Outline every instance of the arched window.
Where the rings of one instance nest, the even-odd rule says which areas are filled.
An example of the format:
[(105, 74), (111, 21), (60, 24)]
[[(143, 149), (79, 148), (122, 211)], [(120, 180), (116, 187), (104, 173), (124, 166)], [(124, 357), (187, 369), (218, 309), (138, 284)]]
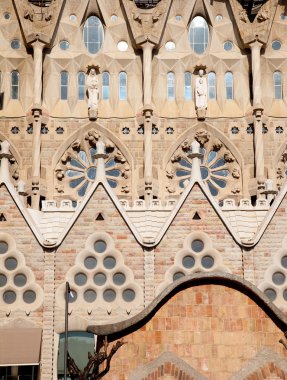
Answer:
[(280, 71), (275, 71), (273, 75), (274, 87), (274, 98), (277, 99), (282, 99), (282, 76)]
[(61, 100), (67, 100), (68, 98), (68, 72), (64, 71), (62, 71), (61, 74), (61, 79), (60, 92), (60, 96)]
[(228, 100), (232, 100), (234, 95), (233, 94), (233, 76), (232, 72), (226, 72), (225, 75), (225, 81), (226, 95), (226, 99)]
[(169, 72), (167, 75), (167, 99), (170, 100), (174, 100), (175, 98), (175, 76), (173, 72)]
[(185, 72), (184, 77), (184, 99), (187, 100), (191, 100), (192, 98), (192, 84), (191, 79), (192, 81), (192, 76), (190, 72)]
[(214, 72), (210, 72), (209, 74), (208, 72), (208, 89), (209, 99), (212, 100), (216, 99), (216, 74)]
[(85, 98), (85, 73), (83, 72), (79, 72), (78, 75), (78, 99), (80, 100), (84, 100)]
[(19, 99), (19, 82), (20, 76), (18, 71), (15, 70), (11, 72), (11, 99)]
[(109, 90), (110, 80), (110, 76), (108, 72), (103, 72), (102, 75), (102, 99), (104, 100), (108, 100), (109, 98)]
[(200, 16), (196, 16), (192, 21), (190, 25), (189, 32), (189, 39), (190, 45), (196, 54), (203, 54), (207, 47), (209, 38), (209, 31), (207, 23), (204, 18)]
[(119, 75), (119, 100), (126, 100), (127, 98), (127, 74), (124, 72), (120, 72)]
[(90, 16), (86, 21), (84, 25), (83, 32), (83, 36), (85, 44), (89, 52), (89, 53), (93, 54), (97, 53), (100, 49), (102, 45), (104, 36), (103, 26), (99, 18), (95, 16)]

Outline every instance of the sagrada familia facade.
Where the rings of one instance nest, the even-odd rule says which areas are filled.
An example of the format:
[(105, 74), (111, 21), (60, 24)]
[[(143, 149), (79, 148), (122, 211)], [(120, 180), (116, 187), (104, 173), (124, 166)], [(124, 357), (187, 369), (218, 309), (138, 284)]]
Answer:
[(281, 0), (0, 0), (0, 371), (0, 380), (99, 379), (102, 375), (109, 380), (287, 380), (287, 30), (287, 1)]

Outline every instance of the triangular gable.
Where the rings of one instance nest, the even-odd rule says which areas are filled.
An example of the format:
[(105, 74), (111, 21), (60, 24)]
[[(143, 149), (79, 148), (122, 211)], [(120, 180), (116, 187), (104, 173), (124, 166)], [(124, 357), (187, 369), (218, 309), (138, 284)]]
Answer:
[[(11, 229), (11, 224), (10, 226), (9, 220), (13, 218), (13, 225), (17, 228), (20, 222), (24, 219), (27, 226), (32, 232), (40, 244), (42, 245), (46, 244), (43, 241), (43, 237), (33, 220), (29, 214), (26, 208), (21, 201), (18, 194), (11, 183), (7, 182), (8, 183), (0, 183), (0, 212), (7, 216), (7, 221), (2, 225), (1, 230), (6, 227)], [(19, 219), (18, 222), (14, 219), (16, 218)], [(18, 218), (17, 214), (20, 216)]]
[[(165, 224), (160, 232), (157, 237), (155, 244), (158, 244), (161, 240), (179, 212), (183, 210), (184, 204), (188, 203), (192, 204), (193, 192), (198, 190), (202, 194), (204, 199), (206, 200), (206, 204), (209, 204), (221, 220), (223, 224), (227, 230), (232, 236), (237, 243), (241, 245), (242, 243), (236, 232), (229, 223), (226, 219), (217, 202), (212, 196), (207, 188), (203, 182), (192, 180), (183, 193), (180, 199), (171, 213)], [(202, 206), (198, 208), (193, 204), (190, 211), (190, 219), (192, 219), (193, 214), (199, 210)]]

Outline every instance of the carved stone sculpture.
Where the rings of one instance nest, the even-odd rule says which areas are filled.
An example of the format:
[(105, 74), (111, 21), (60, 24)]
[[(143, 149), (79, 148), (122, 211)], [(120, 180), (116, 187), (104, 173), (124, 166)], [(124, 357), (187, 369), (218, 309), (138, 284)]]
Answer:
[(207, 83), (206, 78), (202, 75), (204, 75), (204, 70), (200, 69), (199, 72), (199, 77), (196, 78), (195, 89), (195, 102), (197, 113), (198, 119), (205, 119), (206, 110), (207, 106)]
[(99, 86), (98, 79), (96, 71), (96, 67), (90, 67), (92, 68), (88, 68), (88, 75), (86, 83), (87, 87), (88, 95), (88, 106), (89, 118), (92, 120), (97, 118), (98, 110), (99, 90)]

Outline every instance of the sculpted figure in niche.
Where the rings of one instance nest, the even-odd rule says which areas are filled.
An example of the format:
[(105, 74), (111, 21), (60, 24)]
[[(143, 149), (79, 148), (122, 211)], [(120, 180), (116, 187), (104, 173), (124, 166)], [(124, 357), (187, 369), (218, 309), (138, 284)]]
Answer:
[(99, 90), (99, 85), (96, 70), (97, 67), (93, 66), (88, 68), (88, 74), (86, 83), (88, 95), (88, 110), (90, 119), (95, 119), (97, 116), (98, 110)]
[(207, 83), (206, 78), (202, 75), (204, 75), (204, 70), (200, 69), (199, 71), (199, 75), (196, 79), (195, 88), (195, 101), (197, 116), (198, 120), (203, 120), (205, 119), (207, 104)]

